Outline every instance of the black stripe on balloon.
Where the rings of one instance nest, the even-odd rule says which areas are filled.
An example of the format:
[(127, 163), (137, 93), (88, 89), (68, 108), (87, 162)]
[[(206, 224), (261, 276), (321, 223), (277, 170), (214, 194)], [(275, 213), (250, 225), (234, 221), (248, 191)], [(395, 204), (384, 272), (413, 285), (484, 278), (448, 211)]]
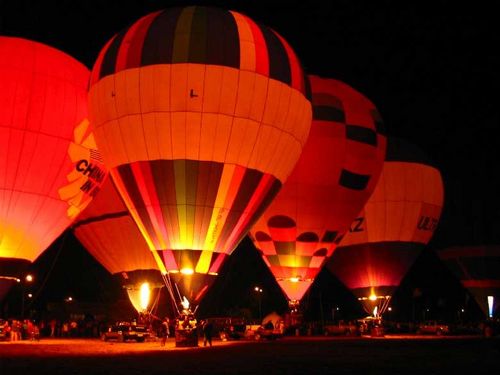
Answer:
[(219, 239), (218, 244), (224, 244), (227, 240), (241, 216), (254, 194), (262, 178), (263, 173), (259, 171), (251, 169), (247, 169), (243, 177), (227, 218), (220, 236)]
[(265, 26), (259, 25), (259, 27), (265, 40), (268, 52), (269, 60), (269, 77), (290, 85), (291, 83), (291, 73), (290, 62), (285, 48), (282, 43), (273, 31)]
[(275, 179), (272, 184), (265, 196), (260, 205), (256, 210), (254, 214), (247, 224), (242, 232), (242, 236), (239, 240), (244, 236), (261, 216), (274, 199), (280, 190), (282, 185), (279, 179)]
[(208, 9), (204, 7), (194, 7), (190, 32), (190, 38), (188, 46), (189, 50), (188, 55), (188, 61), (192, 63), (207, 64), (207, 49), (208, 51), (207, 41), (208, 35), (207, 30), (208, 16), (207, 11)]
[(338, 231), (325, 231), (325, 232), (321, 240), (322, 243), (333, 243), (335, 240), (338, 234)]
[(177, 201), (175, 193), (175, 179), (173, 162), (169, 160), (154, 160), (149, 162), (159, 203), (163, 212), (163, 207), (177, 205)]
[(129, 211), (123, 211), (119, 212), (107, 213), (102, 215), (96, 216), (78, 221), (78, 222), (71, 226), (74, 228), (77, 228), (81, 226), (110, 219), (123, 217), (129, 215)]
[(335, 107), (322, 105), (313, 106), (313, 119), (315, 120), (326, 121), (345, 122), (345, 114), (343, 110)]
[(356, 190), (364, 190), (366, 187), (370, 179), (370, 176), (364, 175), (359, 174), (351, 172), (343, 168), (339, 180), (339, 184), (344, 187), (349, 189)]
[(109, 46), (104, 56), (101, 64), (101, 68), (99, 74), (99, 79), (102, 79), (104, 77), (115, 73), (116, 63), (119, 49), (122, 41), (127, 30), (123, 30), (118, 34), (116, 36)]
[(377, 146), (377, 135), (375, 131), (371, 129), (364, 127), (356, 125), (346, 125), (346, 137), (347, 139), (367, 144), (374, 146)]
[(238, 68), (240, 67), (240, 43), (238, 29), (236, 22), (233, 16), (230, 12), (214, 8), (209, 7), (203, 8), (207, 14), (206, 33), (206, 60), (205, 64), (219, 65)]
[(267, 193), (260, 206), (256, 211), (253, 218), (248, 226), (253, 225), (253, 224), (263, 213), (271, 203), (280, 190), (282, 186), (282, 185), (280, 181), (281, 180), (275, 179), (272, 184)]
[(178, 20), (183, 8), (172, 8), (164, 11), (157, 16), (150, 25), (148, 31), (146, 32), (141, 55), (141, 66), (157, 64), (168, 64), (172, 62), (173, 50), (175, 36), (175, 32)]
[(158, 242), (156, 238), (152, 238), (155, 236), (155, 231), (154, 227), (151, 222), (147, 209), (138, 187), (130, 165), (121, 165), (117, 167), (117, 169), (119, 174), (127, 193), (130, 197), (132, 206), (136, 209), (140, 219), (145, 228), (147, 233), (151, 237), (154, 242)]

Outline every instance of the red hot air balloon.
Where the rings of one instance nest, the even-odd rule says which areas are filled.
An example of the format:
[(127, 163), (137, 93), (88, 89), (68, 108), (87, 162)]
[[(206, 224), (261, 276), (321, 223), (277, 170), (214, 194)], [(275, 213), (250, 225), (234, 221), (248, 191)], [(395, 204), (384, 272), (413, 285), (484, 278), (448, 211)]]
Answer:
[(385, 155), (386, 141), (381, 131), (381, 119), (374, 105), (360, 93), (340, 81), (310, 76), (312, 94), (313, 120), (310, 134), (298, 163), (276, 198), (252, 228), (251, 233), (252, 240), (289, 300), (291, 306), (297, 304), (311, 285), (327, 258), (332, 254), (338, 243), (374, 189), (380, 173)]
[(484, 313), (489, 318), (493, 318), (498, 309), (500, 298), (500, 246), (496, 245), (473, 246), (453, 247), (440, 250), (437, 252), (440, 258), (455, 275), (466, 289), (470, 292)]
[(62, 233), (88, 204), (97, 192), (106, 174), (101, 163), (87, 119), (87, 91), (89, 72), (82, 64), (60, 51), (39, 43), (18, 38), (0, 37), (0, 261), (0, 284), (10, 282), (19, 274), (21, 267), (33, 261)]
[(368, 313), (380, 317), (388, 306), (390, 299), (401, 280), (422, 250), (430, 240), (439, 221), (443, 204), (443, 182), (439, 170), (434, 167), (420, 149), (402, 140), (389, 137), (386, 160), (377, 187), (362, 211), (352, 224), (349, 232), (342, 241), (340, 246), (327, 264), (327, 268), (356, 295)]
[(155, 260), (144, 239), (119, 195), (111, 179), (106, 179), (99, 194), (78, 218), (77, 222), (73, 226), (75, 235), (89, 253), (113, 275), (118, 279), (127, 292), (133, 305), (139, 313), (147, 313), (153, 306), (154, 298), (147, 298), (149, 290), (149, 297), (158, 292), (158, 288), (163, 287), (163, 281)]
[(247, 17), (235, 12), (205, 7), (187, 7), (165, 10), (147, 15), (111, 39), (101, 52), (93, 69), (89, 94), (92, 122), (96, 130), (96, 138), (117, 188), (155, 257), (162, 272), (175, 280), (180, 289), (180, 296), (197, 304), (212, 282), (224, 261), (246, 233), (249, 227), (275, 195), (297, 161), (308, 134), (311, 120), (311, 107), (306, 95), (306, 84), (298, 59), (286, 41), (271, 29), (257, 24)]

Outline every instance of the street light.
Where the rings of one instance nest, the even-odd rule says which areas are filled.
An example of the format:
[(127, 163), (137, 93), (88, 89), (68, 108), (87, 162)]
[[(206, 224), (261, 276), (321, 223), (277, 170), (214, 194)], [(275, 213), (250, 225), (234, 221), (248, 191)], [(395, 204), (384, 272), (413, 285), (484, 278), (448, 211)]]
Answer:
[[(21, 318), (22, 319), (24, 319), (25, 301), (25, 292), (26, 284), (29, 284), (33, 282), (34, 280), (34, 276), (30, 274), (27, 274), (24, 279), (24, 281), (21, 286), (22, 290)], [(33, 296), (30, 292), (28, 296), (30, 299)]]
[(262, 314), (261, 301), (262, 297), (263, 289), (257, 286), (255, 286), (254, 289), (255, 292), (258, 293), (257, 295), (259, 307), (259, 319), (261, 322), (262, 318)]

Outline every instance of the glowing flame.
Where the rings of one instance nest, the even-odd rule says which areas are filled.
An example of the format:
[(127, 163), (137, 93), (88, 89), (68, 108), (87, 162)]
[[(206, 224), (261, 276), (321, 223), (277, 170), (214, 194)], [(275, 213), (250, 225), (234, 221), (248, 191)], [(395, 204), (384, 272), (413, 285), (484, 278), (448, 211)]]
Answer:
[(147, 310), (149, 304), (151, 293), (149, 283), (145, 282), (140, 287), (140, 307), (143, 311)]
[(184, 310), (189, 310), (190, 304), (188, 300), (184, 295), (183, 298), (181, 302), (181, 304)]
[(378, 311), (378, 306), (374, 306), (376, 307), (373, 309), (373, 316), (376, 317), (377, 317)]
[(194, 270), (190, 268), (184, 268), (180, 270), (181, 273), (185, 275), (192, 275), (194, 272)]
[(489, 318), (492, 318), (493, 316), (494, 300), (494, 296), (487, 296), (488, 304), (488, 312)]
[(291, 282), (296, 283), (300, 281), (300, 278), (298, 277), (294, 277), (290, 278), (290, 280)]
[(375, 294), (371, 294), (369, 297), (369, 300), (373, 301), (377, 300), (377, 296)]

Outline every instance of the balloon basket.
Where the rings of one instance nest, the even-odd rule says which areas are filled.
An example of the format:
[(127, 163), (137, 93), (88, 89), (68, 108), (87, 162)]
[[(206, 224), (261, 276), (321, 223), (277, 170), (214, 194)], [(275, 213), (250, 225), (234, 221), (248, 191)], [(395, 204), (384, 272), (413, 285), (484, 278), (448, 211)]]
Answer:
[(384, 337), (385, 335), (385, 333), (383, 327), (372, 327), (370, 331), (371, 338), (372, 337)]
[(175, 346), (178, 347), (197, 347), (198, 345), (198, 335), (196, 329), (190, 330), (185, 329), (187, 330), (176, 330), (175, 333)]

